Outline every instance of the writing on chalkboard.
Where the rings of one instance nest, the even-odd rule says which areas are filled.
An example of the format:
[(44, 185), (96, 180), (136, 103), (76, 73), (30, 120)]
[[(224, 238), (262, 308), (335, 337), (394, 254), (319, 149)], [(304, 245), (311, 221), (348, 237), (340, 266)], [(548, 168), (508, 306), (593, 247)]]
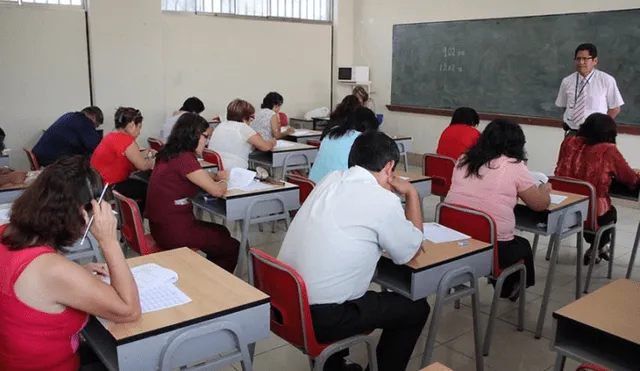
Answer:
[(454, 57), (459, 56), (457, 57), (465, 56), (465, 51), (463, 50), (456, 50), (456, 48), (452, 46), (448, 47), (444, 46), (443, 49), (444, 56), (445, 58), (450, 57)]
[[(456, 46), (443, 46), (442, 51), (446, 60), (451, 61), (452, 59), (465, 56), (465, 50), (456, 49)], [(464, 70), (462, 66), (451, 63), (444, 62), (439, 64), (439, 71), (443, 72), (462, 73)]]
[(463, 67), (459, 66), (457, 66), (454, 64), (441, 63), (439, 66), (439, 71), (442, 72), (456, 72), (460, 73), (463, 72)]

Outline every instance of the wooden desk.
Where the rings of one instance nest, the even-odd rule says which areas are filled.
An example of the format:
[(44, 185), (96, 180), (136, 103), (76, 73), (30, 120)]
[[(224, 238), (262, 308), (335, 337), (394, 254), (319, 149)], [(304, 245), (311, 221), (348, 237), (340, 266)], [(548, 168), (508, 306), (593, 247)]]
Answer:
[(430, 295), (437, 293), (439, 283), (445, 273), (456, 268), (468, 266), (472, 269), (477, 277), (483, 277), (491, 273), (493, 258), (493, 245), (469, 238), (467, 246), (460, 246), (457, 242), (435, 243), (425, 240), (422, 245), (422, 251), (416, 258), (404, 265), (397, 265), (385, 254), (379, 261), (373, 281), (398, 293), (414, 301), (426, 298)]
[[(173, 270), (178, 273), (177, 287), (193, 300), (192, 302), (176, 307), (144, 314), (138, 321), (126, 324), (102, 323), (92, 316), (82, 334), (109, 370), (129, 370), (140, 371), (157, 369), (163, 350), (175, 336), (187, 330), (229, 321), (239, 326), (248, 344), (270, 336), (270, 305), (268, 296), (213, 264), (189, 249), (183, 248), (134, 258), (128, 260), (130, 267), (148, 263), (154, 263)], [(181, 352), (174, 357), (174, 363), (177, 367), (213, 357), (218, 354), (232, 350), (235, 346), (230, 334), (222, 332), (215, 332), (187, 341)]]
[(419, 193), (420, 199), (422, 199), (431, 195), (431, 191), (432, 179), (419, 173), (406, 172), (400, 171), (395, 171), (394, 174), (395, 176), (407, 178), (408, 181), (414, 185)]
[(295, 142), (304, 143), (306, 144), (308, 140), (319, 140), (322, 134), (322, 131), (303, 129), (298, 129), (295, 134), (287, 135), (286, 140)]
[(551, 346), (558, 354), (555, 366), (555, 371), (562, 371), (567, 356), (580, 362), (597, 364), (612, 370), (640, 370), (640, 283), (624, 279), (619, 279), (604, 287), (560, 309), (553, 314), (554, 327), (554, 334), (551, 340)]
[[(536, 329), (535, 337), (540, 338), (541, 336), (557, 263), (557, 258), (561, 245), (561, 240), (572, 235), (582, 232), (583, 223), (586, 220), (589, 202), (588, 197), (559, 191), (552, 191), (552, 194), (567, 196), (565, 200), (558, 204), (551, 204), (547, 210), (540, 212), (533, 211), (520, 201), (514, 210), (517, 229), (533, 233), (535, 234), (534, 245), (537, 245), (537, 241), (540, 235), (550, 236), (550, 247), (555, 246), (552, 250), (553, 255), (550, 259), (550, 263)], [(582, 263), (580, 256), (576, 261), (576, 300), (581, 296), (581, 271)], [(578, 239), (578, 254), (581, 255), (582, 245), (581, 235)]]
[(419, 371), (454, 371), (449, 368), (439, 363), (435, 363)]
[(273, 169), (278, 168), (282, 168), (282, 179), (284, 179), (284, 174), (287, 169), (289, 170), (310, 168), (316, 157), (318, 152), (318, 148), (305, 144), (293, 142), (289, 142), (292, 146), (276, 148), (268, 152), (256, 151), (250, 154), (249, 158), (250, 166), (255, 168), (255, 165), (262, 165), (270, 169), (270, 172), (273, 177)]
[(0, 203), (4, 204), (7, 203), (11, 203), (17, 199), (24, 191), (27, 187), (27, 185), (23, 183), (21, 184), (8, 184), (0, 187)]

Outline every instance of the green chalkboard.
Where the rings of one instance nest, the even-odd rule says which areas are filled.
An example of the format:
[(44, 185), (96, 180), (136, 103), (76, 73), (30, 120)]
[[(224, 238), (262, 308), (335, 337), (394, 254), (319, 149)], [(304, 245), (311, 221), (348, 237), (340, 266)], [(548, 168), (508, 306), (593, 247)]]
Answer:
[(453, 109), (459, 106), (470, 106), (481, 112), (536, 117), (562, 119), (562, 111), (554, 105), (562, 79), (574, 71), (574, 50), (580, 44), (588, 41), (597, 45), (599, 53), (598, 68), (610, 74), (616, 79), (625, 103), (617, 122), (640, 125), (640, 9), (633, 10), (494, 19), (395, 25), (393, 31), (393, 48), (391, 105), (444, 109)]

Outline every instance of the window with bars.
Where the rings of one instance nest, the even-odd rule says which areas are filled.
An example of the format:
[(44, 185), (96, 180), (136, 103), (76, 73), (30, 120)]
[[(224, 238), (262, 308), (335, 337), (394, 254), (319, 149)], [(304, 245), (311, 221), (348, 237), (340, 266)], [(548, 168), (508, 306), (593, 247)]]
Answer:
[(331, 21), (331, 0), (162, 0), (162, 10), (169, 11), (226, 14), (262, 17), (275, 17), (305, 20), (326, 21)]
[(41, 4), (58, 5), (79, 6), (83, 6), (84, 4), (83, 0), (0, 0), (0, 4), (4, 2), (14, 4), (20, 5), (27, 4)]

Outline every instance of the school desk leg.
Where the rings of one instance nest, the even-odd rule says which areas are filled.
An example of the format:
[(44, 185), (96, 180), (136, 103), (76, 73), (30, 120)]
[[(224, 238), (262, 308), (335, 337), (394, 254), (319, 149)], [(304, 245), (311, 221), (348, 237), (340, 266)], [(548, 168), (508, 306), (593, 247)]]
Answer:
[(577, 233), (577, 242), (576, 246), (577, 248), (576, 271), (576, 299), (580, 298), (582, 293), (581, 288), (581, 277), (582, 263), (581, 259), (583, 255), (583, 233), (582, 229), (581, 231)]
[(560, 354), (558, 354), (556, 360), (554, 368), (554, 371), (563, 371), (566, 359), (566, 357)]
[(640, 244), (640, 224), (639, 222), (638, 226), (633, 246), (629, 263), (626, 275), (626, 278), (629, 279), (631, 278), (632, 272), (635, 262), (637, 252), (639, 244)]

